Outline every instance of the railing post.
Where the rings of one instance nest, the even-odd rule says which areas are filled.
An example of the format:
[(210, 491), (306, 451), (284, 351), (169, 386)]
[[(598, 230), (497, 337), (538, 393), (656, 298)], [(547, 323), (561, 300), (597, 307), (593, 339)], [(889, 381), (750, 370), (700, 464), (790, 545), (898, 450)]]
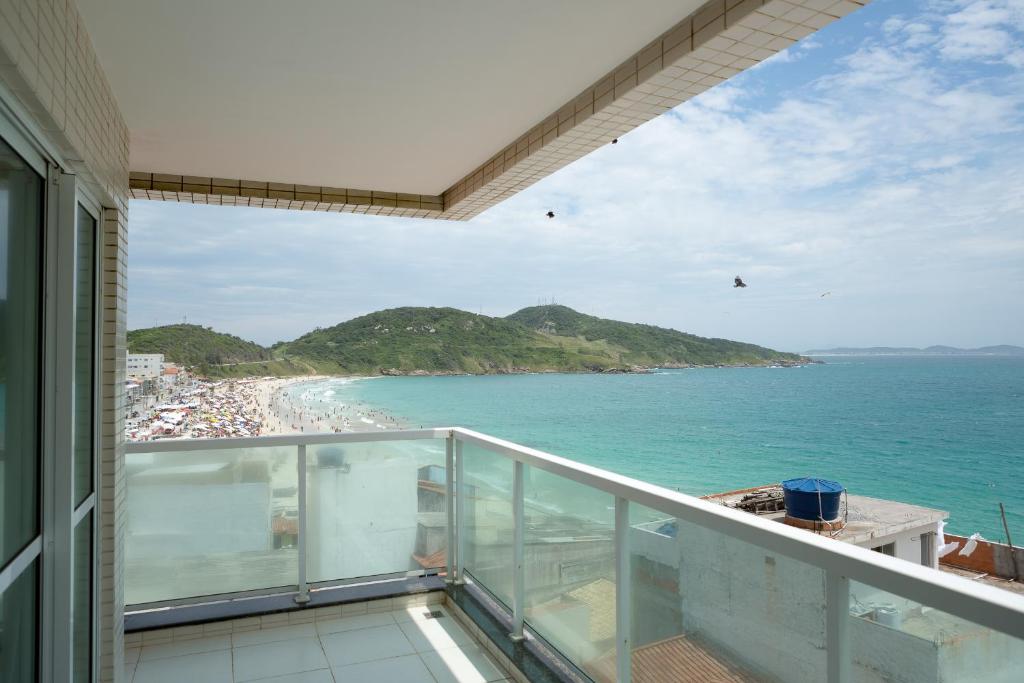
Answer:
[(455, 518), (454, 481), (455, 474), (454, 461), (454, 433), (450, 431), (446, 439), (445, 463), (446, 483), (447, 540), (446, 547), (446, 583), (450, 584), (454, 583), (456, 578), (455, 573), (456, 535)]
[(297, 446), (298, 504), (298, 532), (297, 536), (298, 556), (298, 593), (294, 599), (297, 604), (307, 604), (310, 600), (307, 577), (307, 559), (306, 555), (307, 537), (307, 507), (306, 496), (307, 492), (306, 471), (307, 467), (306, 458), (306, 447), (303, 443)]
[(513, 488), (512, 497), (514, 526), (513, 585), (512, 589), (513, 597), (513, 628), (510, 637), (513, 641), (523, 641), (525, 587), (524, 564), (524, 465), (520, 460), (515, 460), (513, 466)]
[(631, 629), (632, 625), (631, 612), (632, 603), (631, 594), (631, 564), (629, 510), (629, 500), (617, 496), (615, 502), (616, 610), (616, 655), (617, 683), (631, 683)]
[(464, 571), (465, 563), (464, 541), (465, 523), (465, 513), (464, 458), (463, 454), (464, 446), (462, 440), (456, 440), (455, 447), (456, 487), (455, 491), (456, 509), (456, 525), (455, 529), (456, 541), (456, 562), (455, 583), (461, 585), (465, 583)]
[(849, 579), (830, 571), (826, 571), (826, 639), (827, 661), (827, 679), (829, 683), (848, 683), (850, 679), (850, 659), (848, 625), (849, 621)]

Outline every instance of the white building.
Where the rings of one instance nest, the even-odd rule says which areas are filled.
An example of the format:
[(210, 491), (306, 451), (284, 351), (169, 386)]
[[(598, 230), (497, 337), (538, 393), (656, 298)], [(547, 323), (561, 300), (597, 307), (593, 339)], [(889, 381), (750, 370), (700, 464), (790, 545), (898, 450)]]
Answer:
[(154, 379), (161, 375), (164, 362), (164, 354), (128, 354), (127, 359), (127, 376), (132, 377)]

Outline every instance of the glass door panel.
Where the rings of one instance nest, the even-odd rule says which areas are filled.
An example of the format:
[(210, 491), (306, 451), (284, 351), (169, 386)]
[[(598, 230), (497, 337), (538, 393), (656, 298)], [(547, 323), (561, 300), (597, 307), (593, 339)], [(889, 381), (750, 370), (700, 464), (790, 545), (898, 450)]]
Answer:
[(74, 541), (72, 600), (73, 638), (72, 657), (73, 683), (87, 683), (92, 680), (91, 675), (93, 668), (93, 593), (94, 567), (93, 544), (93, 512), (88, 512), (76, 527), (74, 533)]
[(93, 490), (94, 412), (93, 394), (95, 377), (94, 371), (96, 319), (96, 220), (79, 204), (77, 213), (76, 240), (75, 335), (74, 389), (74, 421), (73, 494), (75, 507), (81, 505)]
[(39, 502), (40, 454), (39, 447), (40, 312), (43, 180), (4, 141), (0, 139), (0, 567), (5, 566), (40, 533)]
[(37, 680), (38, 628), (38, 559), (32, 562), (6, 589), (0, 592), (0, 683), (20, 683)]

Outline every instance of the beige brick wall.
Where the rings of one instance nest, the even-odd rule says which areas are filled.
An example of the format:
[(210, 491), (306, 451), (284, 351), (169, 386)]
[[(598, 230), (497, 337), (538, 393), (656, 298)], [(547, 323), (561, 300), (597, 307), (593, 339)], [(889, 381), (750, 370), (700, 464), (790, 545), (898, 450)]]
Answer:
[(16, 101), (16, 106), (41, 140), (103, 205), (102, 226), (102, 392), (100, 473), (98, 514), (100, 527), (100, 661), (101, 681), (116, 681), (122, 676), (123, 638), (122, 552), (124, 479), (123, 470), (123, 381), (125, 377), (126, 319), (126, 261), (128, 182), (128, 132), (73, 0), (0, 0), (0, 82)]
[(204, 204), (350, 213), (423, 218), (442, 217), (442, 198), (438, 196), (289, 184), (261, 181), (174, 175), (133, 171), (130, 175), (131, 198)]

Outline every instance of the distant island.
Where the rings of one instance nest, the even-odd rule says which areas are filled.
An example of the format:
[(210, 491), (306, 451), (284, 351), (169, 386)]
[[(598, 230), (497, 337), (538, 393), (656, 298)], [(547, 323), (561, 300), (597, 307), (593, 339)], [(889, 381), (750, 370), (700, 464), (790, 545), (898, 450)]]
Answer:
[(128, 346), (131, 353), (162, 353), (171, 362), (180, 363), (207, 377), (288, 376), (315, 374), (348, 375), (404, 375), (503, 374), (537, 372), (643, 372), (653, 368), (791, 366), (816, 362), (808, 357), (726, 339), (707, 338), (656, 326), (609, 320), (580, 313), (563, 305), (530, 306), (506, 317), (492, 317), (449, 308), (404, 307), (379, 311), (326, 328), (318, 328), (289, 342), (279, 342), (269, 348), (198, 325), (179, 324), (128, 331)]
[(874, 347), (858, 348), (844, 347), (806, 351), (805, 356), (870, 356), (874, 355), (885, 356), (1024, 356), (1024, 347), (1009, 345), (998, 345), (969, 349), (948, 346), (937, 345), (924, 348), (900, 347)]

